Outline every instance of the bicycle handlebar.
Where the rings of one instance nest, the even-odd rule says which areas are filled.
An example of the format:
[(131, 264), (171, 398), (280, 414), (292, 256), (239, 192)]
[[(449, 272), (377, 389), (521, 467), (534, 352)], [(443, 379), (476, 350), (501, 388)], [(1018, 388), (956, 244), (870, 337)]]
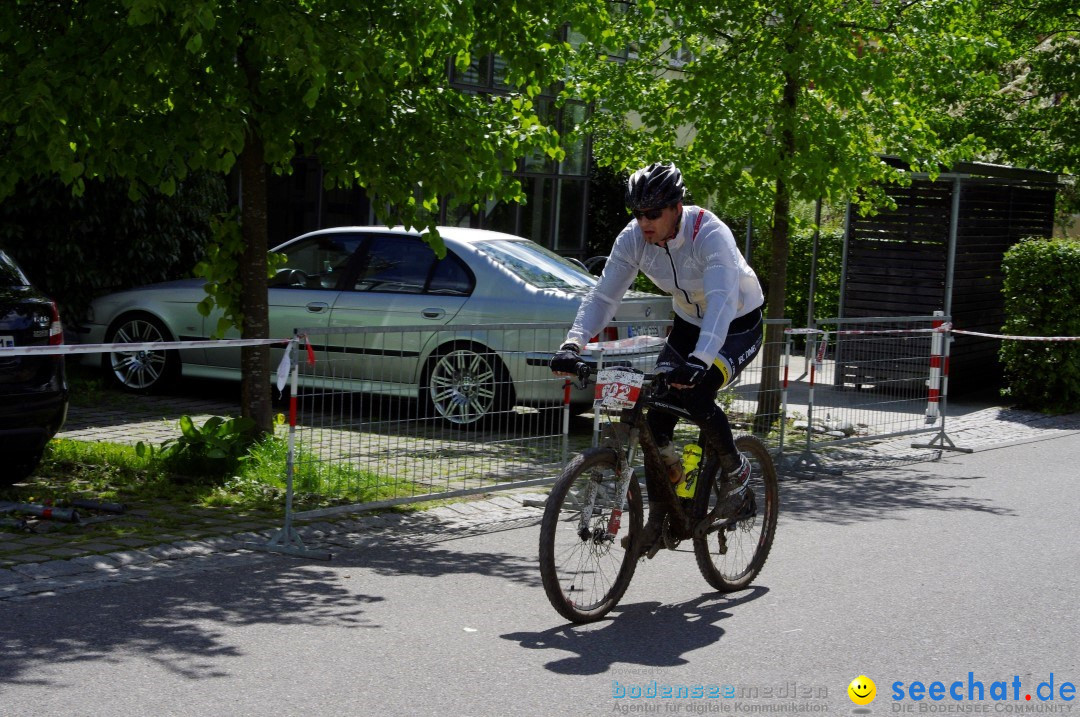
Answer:
[[(589, 379), (595, 376), (598, 370), (595, 366), (584, 361), (579, 360), (575, 367), (575, 373), (577, 376), (577, 381), (573, 384), (580, 389), (586, 389), (589, 383)], [(657, 393), (663, 393), (670, 387), (667, 381), (667, 372), (641, 372), (646, 380), (651, 383)]]

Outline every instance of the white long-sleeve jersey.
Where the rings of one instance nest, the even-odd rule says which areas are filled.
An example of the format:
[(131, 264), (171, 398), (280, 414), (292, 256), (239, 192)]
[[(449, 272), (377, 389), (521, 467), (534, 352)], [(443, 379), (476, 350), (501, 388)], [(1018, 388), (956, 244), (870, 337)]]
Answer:
[(696, 206), (684, 206), (679, 232), (663, 246), (648, 244), (636, 221), (631, 221), (617, 237), (598, 284), (585, 298), (566, 340), (582, 346), (611, 321), (625, 293), (640, 270), (658, 287), (671, 295), (675, 313), (687, 321), (702, 328), (693, 355), (709, 367), (717, 357), (732, 321), (763, 305), (764, 297), (757, 276), (741, 254), (729, 228), (712, 212)]

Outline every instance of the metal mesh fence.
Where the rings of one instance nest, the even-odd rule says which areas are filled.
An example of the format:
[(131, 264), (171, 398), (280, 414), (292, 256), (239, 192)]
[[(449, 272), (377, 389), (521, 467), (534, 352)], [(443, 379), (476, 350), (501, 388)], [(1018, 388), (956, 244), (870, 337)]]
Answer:
[[(315, 363), (300, 362), (293, 490), (333, 497), (346, 504), (374, 507), (541, 483), (553, 479), (571, 454), (596, 440), (581, 431), (569, 431), (570, 415), (591, 413), (592, 387), (581, 389), (551, 375), (547, 365), (552, 351), (565, 337), (566, 326), (532, 324), (431, 329), (424, 327), (348, 328), (303, 330)], [(771, 355), (764, 349), (720, 399), (730, 412), (735, 430), (752, 428), (765, 372), (774, 374), (770, 389), (774, 410), (781, 411), (780, 360), (784, 354), (779, 344)], [(671, 322), (634, 323), (632, 338), (590, 344), (582, 358), (602, 366), (626, 366), (651, 371)], [(680, 440), (694, 440), (696, 428), (684, 426), (679, 433)], [(771, 439), (779, 445), (782, 423), (778, 419)], [(783, 343), (783, 331), (776, 331), (769, 340)], [(336, 509), (322, 509), (304, 515), (323, 514)], [(785, 328), (790, 322), (771, 322)]]
[[(548, 364), (553, 349), (563, 341), (567, 326), (530, 324), (429, 329), (425, 327), (349, 328), (305, 332), (315, 358), (314, 364), (302, 363), (299, 376), (295, 492), (312, 492), (371, 507), (534, 484), (552, 479), (559, 472), (569, 452), (589, 443), (587, 437), (573, 446), (566, 429), (570, 410), (587, 410), (593, 390), (573, 387), (551, 374)], [(652, 367), (662, 339), (641, 338), (606, 343), (605, 360), (644, 369)], [(586, 351), (583, 357), (592, 361), (594, 352)]]
[(825, 333), (808, 335), (808, 373), (810, 377), (805, 405), (795, 402), (788, 406), (796, 417), (795, 428), (806, 431), (806, 452), (830, 446), (938, 430), (928, 415), (934, 326), (948, 319), (940, 316), (857, 319), (828, 319), (817, 322), (817, 327)]

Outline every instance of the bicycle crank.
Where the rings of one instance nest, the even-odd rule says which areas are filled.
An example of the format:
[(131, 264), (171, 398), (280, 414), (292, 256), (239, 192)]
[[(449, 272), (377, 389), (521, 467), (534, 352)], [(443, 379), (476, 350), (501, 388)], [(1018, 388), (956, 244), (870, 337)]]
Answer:
[(682, 540), (673, 534), (672, 516), (670, 513), (664, 517), (661, 533), (661, 539), (654, 544), (649, 556), (651, 558), (660, 547), (664, 547), (670, 550), (675, 550)]

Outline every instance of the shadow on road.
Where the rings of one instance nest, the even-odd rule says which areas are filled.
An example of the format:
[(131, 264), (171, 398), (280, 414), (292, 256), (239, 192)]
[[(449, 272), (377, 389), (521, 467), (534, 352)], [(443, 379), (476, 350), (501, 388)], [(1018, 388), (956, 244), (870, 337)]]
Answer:
[[(539, 587), (541, 582), (536, 559), (487, 550), (468, 553), (439, 547), (434, 544), (421, 545), (409, 544), (409, 536), (403, 536), (404, 545), (396, 546), (382, 544), (372, 549), (361, 552), (354, 551), (334, 556), (334, 564), (339, 567), (353, 567), (371, 570), (382, 576), (398, 576), (402, 575), (437, 578), (449, 575), (474, 575), (495, 577), (533, 587)], [(473, 531), (472, 535), (481, 534)]]
[(725, 596), (713, 593), (682, 603), (663, 605), (655, 601), (622, 605), (614, 609), (610, 618), (597, 623), (577, 626), (568, 625), (540, 632), (521, 632), (502, 635), (504, 639), (515, 641), (527, 649), (550, 650), (554, 653), (572, 653), (549, 662), (544, 666), (552, 672), (568, 675), (592, 675), (604, 673), (617, 664), (651, 667), (666, 667), (688, 664), (685, 654), (718, 643), (726, 632), (717, 623), (731, 616), (734, 608), (762, 597), (768, 593), (768, 588), (756, 587), (742, 592)]
[(65, 675), (65, 665), (89, 662), (116, 663), (132, 658), (144, 658), (181, 677), (197, 680), (228, 676), (220, 659), (244, 656), (228, 636), (235, 627), (255, 625), (293, 625), (355, 629), (380, 627), (365, 616), (365, 606), (385, 598), (351, 592), (329, 571), (287, 563), (275, 563), (239, 570), (206, 572), (74, 594), (53, 599), (0, 605), (3, 628), (0, 632), (0, 685), (73, 686)]
[[(975, 511), (997, 516), (1015, 516), (1013, 509), (977, 495), (978, 481), (986, 479), (976, 476), (963, 478), (951, 477), (946, 479), (920, 470), (893, 469), (871, 473), (856, 473), (802, 480), (783, 480), (780, 485), (780, 516), (784, 518), (839, 524), (896, 519), (904, 519), (907, 512), (914, 510), (953, 511)], [(970, 489), (970, 495), (962, 495), (963, 489)]]

